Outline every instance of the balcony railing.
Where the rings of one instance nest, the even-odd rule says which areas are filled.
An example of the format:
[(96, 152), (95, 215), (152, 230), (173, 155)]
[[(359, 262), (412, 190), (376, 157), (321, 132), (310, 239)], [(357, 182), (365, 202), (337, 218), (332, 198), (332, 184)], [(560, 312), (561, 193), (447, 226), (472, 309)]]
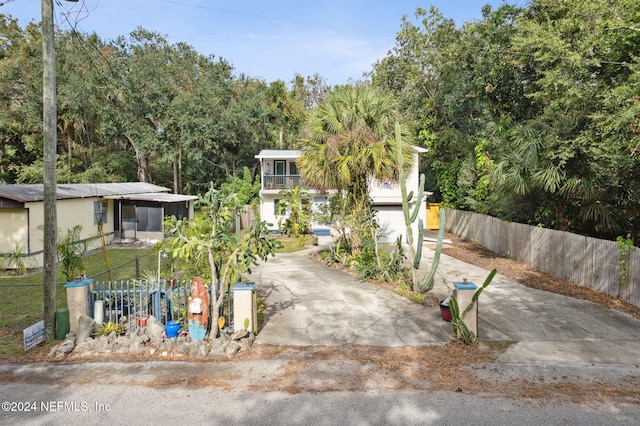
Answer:
[(264, 175), (263, 189), (268, 190), (279, 190), (296, 187), (297, 186), (303, 186), (304, 184), (302, 180), (301, 175)]

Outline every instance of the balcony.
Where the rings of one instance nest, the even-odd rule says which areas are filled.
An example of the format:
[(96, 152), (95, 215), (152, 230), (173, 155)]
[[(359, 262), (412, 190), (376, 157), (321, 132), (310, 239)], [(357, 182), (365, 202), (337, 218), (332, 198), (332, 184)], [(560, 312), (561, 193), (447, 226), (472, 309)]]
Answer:
[(294, 175), (264, 175), (263, 188), (265, 190), (283, 190), (288, 188), (292, 188), (298, 186), (302, 186), (305, 184), (302, 180), (301, 175), (298, 174)]

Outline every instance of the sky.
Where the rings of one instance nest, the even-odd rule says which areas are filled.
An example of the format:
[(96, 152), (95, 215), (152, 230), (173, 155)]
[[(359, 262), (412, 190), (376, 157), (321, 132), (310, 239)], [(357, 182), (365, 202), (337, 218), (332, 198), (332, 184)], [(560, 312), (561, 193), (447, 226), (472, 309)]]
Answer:
[[(321, 0), (317, 1), (295, 0), (82, 0), (76, 2), (54, 0), (56, 26), (63, 30), (69, 30), (73, 24), (78, 31), (87, 34), (95, 32), (105, 42), (127, 34), (139, 27), (165, 35), (170, 43), (186, 42), (201, 54), (224, 58), (233, 65), (236, 75), (241, 73), (271, 82), (279, 79), (289, 83), (296, 75), (309, 76), (318, 73), (331, 85), (344, 84), (357, 81), (393, 48), (403, 15), (412, 18), (417, 7), (428, 9), (432, 4), (447, 18), (454, 19), (458, 25), (481, 18), (482, 5), (489, 4), (494, 8), (504, 4), (505, 0)], [(0, 13), (17, 19), (21, 26), (41, 20), (41, 0), (0, 0)], [(508, 0), (506, 3), (524, 5), (527, 0)]]

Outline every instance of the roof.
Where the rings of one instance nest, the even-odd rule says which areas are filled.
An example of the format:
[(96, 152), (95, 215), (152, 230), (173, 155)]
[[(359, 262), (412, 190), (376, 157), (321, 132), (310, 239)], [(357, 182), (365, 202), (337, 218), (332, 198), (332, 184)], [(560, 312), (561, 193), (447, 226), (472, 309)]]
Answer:
[(284, 159), (282, 158), (291, 159), (296, 159), (301, 157), (301, 151), (295, 150), (262, 150), (259, 154), (254, 157), (260, 159), (270, 158), (271, 159)]
[(105, 196), (104, 199), (121, 199), (143, 201), (150, 201), (164, 203), (169, 203), (189, 201), (198, 199), (198, 196), (164, 193), (145, 193), (141, 194), (135, 194), (119, 195)]
[[(128, 183), (108, 183), (86, 184), (58, 184), (56, 194), (58, 200), (68, 199), (117, 196), (138, 194), (161, 193), (169, 192), (168, 188), (141, 182), (130, 182)], [(44, 197), (44, 184), (12, 184), (10, 185), (0, 185), (0, 198), (4, 198), (20, 202), (32, 202), (43, 201)]]
[[(301, 151), (297, 150), (263, 150), (254, 157), (261, 160), (264, 159), (296, 159), (301, 157), (302, 155)], [(413, 146), (413, 149), (418, 153), (425, 153), (429, 151), (424, 148), (417, 146)]]

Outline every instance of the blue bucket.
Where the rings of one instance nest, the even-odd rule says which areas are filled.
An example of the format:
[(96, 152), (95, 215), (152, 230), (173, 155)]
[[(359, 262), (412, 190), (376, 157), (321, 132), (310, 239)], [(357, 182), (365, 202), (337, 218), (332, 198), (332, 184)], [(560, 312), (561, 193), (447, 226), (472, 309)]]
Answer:
[(172, 321), (168, 321), (165, 327), (165, 330), (167, 337), (172, 338), (177, 337), (181, 326), (179, 322), (174, 320), (170, 320)]

